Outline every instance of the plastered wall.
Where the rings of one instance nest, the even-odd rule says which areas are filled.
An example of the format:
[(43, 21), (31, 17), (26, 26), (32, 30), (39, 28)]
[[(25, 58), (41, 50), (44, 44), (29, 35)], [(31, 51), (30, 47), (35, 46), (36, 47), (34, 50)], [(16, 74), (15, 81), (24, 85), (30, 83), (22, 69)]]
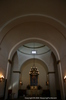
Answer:
[[(38, 85), (42, 86), (42, 89), (47, 89), (48, 87), (46, 85), (46, 81), (48, 80), (47, 75), (48, 69), (44, 67), (46, 67), (46, 65), (42, 63), (40, 62), (42, 61), (35, 60), (35, 68), (36, 66), (39, 71), (38, 81)], [(22, 67), (21, 70), (20, 80), (24, 83), (23, 84), (21, 88), (22, 89), (26, 89), (27, 85), (30, 84), (30, 77), (29, 72), (31, 68), (33, 65), (33, 60), (30, 60), (26, 62), (25, 63)]]
[[(26, 89), (26, 86), (30, 83), (29, 76), (29, 71), (31, 66), (33, 65), (33, 59), (31, 62), (30, 58), (31, 60), (33, 57), (33, 55), (29, 55), (25, 56), (27, 55), (20, 53), (18, 50), (16, 54), (14, 57), (12, 67), (13, 68), (12, 71), (13, 69), (12, 74), (10, 88), (11, 86), (13, 91), (11, 92), (15, 92), (15, 97), (16, 99), (19, 88), (23, 89)], [(55, 93), (56, 91), (56, 87), (54, 83), (55, 83), (55, 75), (51, 75), (51, 78), (48, 74), (48, 79), (51, 80), (52, 80), (53, 77), (53, 86), (50, 82), (49, 80), (50, 86), (48, 87), (46, 86), (47, 76), (47, 72), (51, 72), (54, 71), (53, 58), (52, 60), (51, 52), (50, 52), (45, 55), (39, 56), (41, 57), (37, 56), (35, 58), (38, 59), (36, 63), (35, 61), (37, 68), (38, 66), (38, 70), (40, 71), (39, 79), (39, 83), (43, 88), (44, 89), (50, 89), (52, 93), (51, 95), (52, 95), (56, 94), (53, 92), (55, 88)], [(23, 86), (21, 87), (20, 88), (19, 81), (20, 80), (24, 81), (23, 82)], [(21, 74), (17, 73), (13, 73), (13, 71), (21, 71)], [(18, 88), (16, 88), (17, 86)], [(42, 62), (44, 63), (41, 63)]]

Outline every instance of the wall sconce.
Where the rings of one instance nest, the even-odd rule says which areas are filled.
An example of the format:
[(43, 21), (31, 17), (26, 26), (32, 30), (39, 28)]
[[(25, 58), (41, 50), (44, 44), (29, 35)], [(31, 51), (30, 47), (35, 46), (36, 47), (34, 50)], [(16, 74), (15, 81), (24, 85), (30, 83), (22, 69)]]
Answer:
[(23, 83), (24, 82), (20, 81), (20, 85), (23, 85)]
[(0, 82), (4, 82), (4, 80), (5, 80), (3, 75), (1, 75), (0, 78)]
[(49, 82), (47, 80), (46, 83), (47, 87), (49, 84)]
[(64, 83), (66, 80), (66, 74), (64, 77)]

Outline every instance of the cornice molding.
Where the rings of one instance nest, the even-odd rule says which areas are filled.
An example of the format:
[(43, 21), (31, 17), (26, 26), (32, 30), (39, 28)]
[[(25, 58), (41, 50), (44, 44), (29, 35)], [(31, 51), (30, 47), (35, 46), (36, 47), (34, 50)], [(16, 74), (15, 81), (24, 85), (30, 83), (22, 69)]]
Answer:
[(19, 71), (13, 71), (13, 73), (20, 73), (18, 74), (22, 73)]
[(46, 74), (55, 74), (55, 72), (49, 72)]

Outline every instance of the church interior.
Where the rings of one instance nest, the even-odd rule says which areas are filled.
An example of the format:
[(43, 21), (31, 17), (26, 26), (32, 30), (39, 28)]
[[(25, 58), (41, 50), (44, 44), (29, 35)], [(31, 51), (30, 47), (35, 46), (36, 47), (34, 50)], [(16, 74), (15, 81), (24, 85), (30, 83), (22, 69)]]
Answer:
[(66, 100), (66, 1), (64, 0), (0, 0), (0, 100), (20, 100), (32, 99), (34, 100), (45, 99), (52, 100), (50, 99), (61, 100)]

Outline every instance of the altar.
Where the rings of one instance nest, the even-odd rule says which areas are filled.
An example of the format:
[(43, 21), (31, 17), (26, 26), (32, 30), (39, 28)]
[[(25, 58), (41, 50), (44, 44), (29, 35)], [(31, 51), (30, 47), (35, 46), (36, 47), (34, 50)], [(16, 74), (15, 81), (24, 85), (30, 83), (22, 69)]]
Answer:
[(30, 89), (26, 91), (28, 96), (40, 96), (42, 93), (42, 89), (38, 89), (37, 87), (33, 87), (32, 85), (31, 89)]

